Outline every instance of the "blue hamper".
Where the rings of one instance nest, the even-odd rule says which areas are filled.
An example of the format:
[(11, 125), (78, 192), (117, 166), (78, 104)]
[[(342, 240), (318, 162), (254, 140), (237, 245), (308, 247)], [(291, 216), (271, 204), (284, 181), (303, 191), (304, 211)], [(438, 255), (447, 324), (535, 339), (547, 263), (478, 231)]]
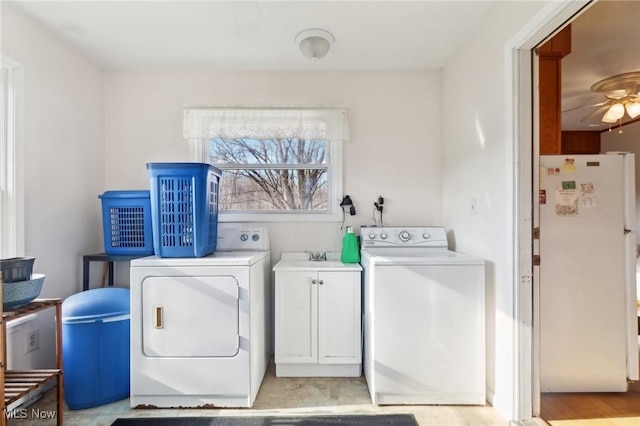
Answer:
[(98, 197), (102, 200), (102, 212), (105, 251), (107, 255), (142, 256), (154, 254), (153, 244), (152, 223), (150, 201), (150, 191), (132, 190), (125, 191), (107, 191)]
[(202, 257), (215, 252), (217, 243), (218, 209), (218, 189), (221, 176), (220, 169), (205, 163), (148, 163), (147, 168), (150, 180), (151, 207), (154, 251), (157, 257)]
[(70, 296), (62, 304), (62, 356), (63, 354), (65, 400), (70, 410), (98, 406), (128, 397), (130, 392), (130, 289), (110, 287), (90, 290)]

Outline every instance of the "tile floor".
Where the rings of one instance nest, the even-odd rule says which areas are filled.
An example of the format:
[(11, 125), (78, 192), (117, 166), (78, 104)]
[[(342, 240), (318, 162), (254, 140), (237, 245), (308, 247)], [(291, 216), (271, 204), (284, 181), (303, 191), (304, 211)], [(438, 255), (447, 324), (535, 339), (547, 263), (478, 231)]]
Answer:
[[(420, 426), (509, 426), (507, 422), (490, 406), (388, 406), (376, 407), (372, 405), (364, 376), (357, 378), (276, 378), (273, 363), (268, 370), (254, 405), (251, 409), (130, 409), (128, 398), (109, 404), (83, 410), (64, 410), (64, 425), (99, 426), (107, 426), (120, 417), (187, 416), (261, 416), (319, 414), (338, 414), (413, 413)], [(28, 419), (9, 419), (8, 424), (12, 426), (47, 426), (56, 424), (55, 420), (42, 420), (32, 416), (32, 409), (46, 411), (55, 409), (55, 389), (52, 389), (27, 409)]]

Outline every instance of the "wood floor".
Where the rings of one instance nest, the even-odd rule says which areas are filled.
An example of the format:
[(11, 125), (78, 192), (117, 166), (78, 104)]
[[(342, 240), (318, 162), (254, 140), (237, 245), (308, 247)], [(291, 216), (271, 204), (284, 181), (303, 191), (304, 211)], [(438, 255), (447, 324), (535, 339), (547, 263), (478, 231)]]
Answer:
[(553, 426), (640, 426), (640, 382), (632, 382), (629, 387), (629, 391), (625, 393), (544, 393), (541, 396), (541, 418)]

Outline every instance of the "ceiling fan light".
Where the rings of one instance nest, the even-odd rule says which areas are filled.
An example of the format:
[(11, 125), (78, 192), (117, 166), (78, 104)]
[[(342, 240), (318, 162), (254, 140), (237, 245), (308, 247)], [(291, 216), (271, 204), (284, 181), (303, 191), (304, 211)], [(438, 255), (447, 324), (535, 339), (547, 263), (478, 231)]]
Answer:
[(622, 118), (624, 115), (625, 110), (624, 105), (617, 103), (619, 104), (613, 104), (607, 111), (603, 117), (601, 121), (608, 123), (614, 123), (618, 120)]
[(640, 113), (640, 102), (635, 102), (631, 103), (627, 103), (625, 107), (626, 107), (626, 111), (628, 115), (632, 118), (636, 118)]

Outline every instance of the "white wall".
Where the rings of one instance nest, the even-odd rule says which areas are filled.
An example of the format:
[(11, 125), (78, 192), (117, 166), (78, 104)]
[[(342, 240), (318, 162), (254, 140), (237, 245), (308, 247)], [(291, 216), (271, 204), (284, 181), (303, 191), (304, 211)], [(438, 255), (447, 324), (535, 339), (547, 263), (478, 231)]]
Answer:
[(91, 252), (101, 251), (102, 234), (98, 195), (104, 189), (104, 104), (102, 71), (74, 51), (37, 23), (18, 10), (9, 2), (2, 2), (2, 52), (23, 65), (25, 87), (24, 112), (24, 139), (18, 142), (24, 145), (26, 255), (35, 257), (34, 272), (46, 274), (41, 297), (66, 297), (81, 290), (81, 255)]
[[(347, 107), (352, 141), (344, 143), (344, 193), (352, 196), (357, 212), (356, 216), (348, 216), (346, 224), (357, 228), (362, 224), (372, 224), (371, 213), (378, 194), (385, 197), (384, 221), (389, 225), (411, 225), (440, 224), (442, 220), (441, 197), (441, 71), (355, 72), (258, 72), (151, 72), (111, 72), (106, 75), (106, 189), (145, 189), (149, 187), (145, 163), (159, 161), (192, 161), (188, 144), (182, 140), (182, 107), (197, 105), (338, 105)], [(339, 222), (329, 223), (269, 223), (273, 263), (277, 262), (281, 251), (312, 250), (340, 250), (343, 232)]]
[[(444, 225), (453, 231), (452, 238), (458, 251), (486, 258), (487, 360), (487, 386), (494, 406), (507, 419), (513, 419), (515, 414), (514, 370), (515, 327), (513, 267), (515, 255), (513, 251), (514, 183), (514, 145), (512, 125), (509, 121), (514, 103), (511, 94), (511, 56), (508, 47), (511, 39), (545, 6), (545, 2), (499, 2), (478, 32), (443, 70), (443, 209)], [(471, 198), (477, 201), (476, 215), (471, 215), (469, 209)]]
[[(102, 72), (9, 3), (2, 2), (1, 30), (2, 52), (21, 64), (21, 78), (24, 82), (22, 108), (25, 115), (20, 140), (24, 151), (25, 227), (25, 255), (35, 256), (34, 272), (47, 274), (40, 297), (66, 297), (81, 290), (81, 254), (101, 251), (101, 224), (98, 195), (104, 188), (104, 105)], [(51, 368), (55, 366), (54, 311), (50, 309), (23, 324), (8, 327), (8, 362), (10, 368)], [(39, 348), (25, 354), (26, 332), (38, 328)]]

